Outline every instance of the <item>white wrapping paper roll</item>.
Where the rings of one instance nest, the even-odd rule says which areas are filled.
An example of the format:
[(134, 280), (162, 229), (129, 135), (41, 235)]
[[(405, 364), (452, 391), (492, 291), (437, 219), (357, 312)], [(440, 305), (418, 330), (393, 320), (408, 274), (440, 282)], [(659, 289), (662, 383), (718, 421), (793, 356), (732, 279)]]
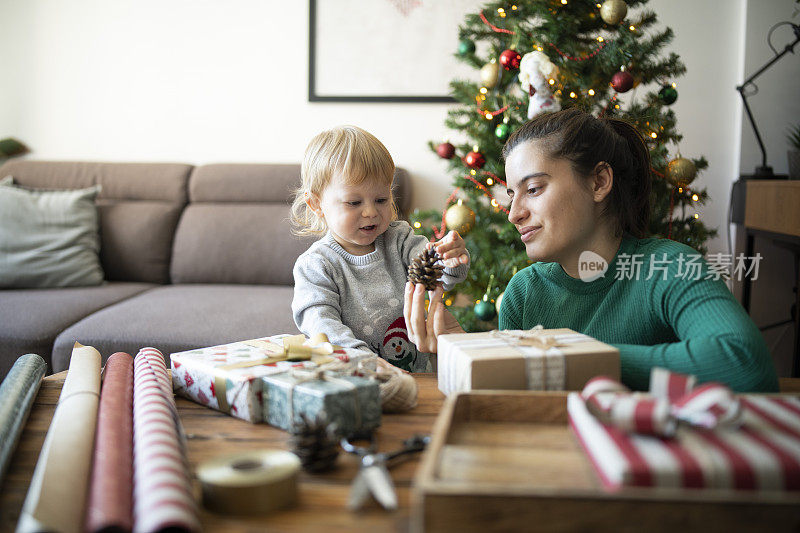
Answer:
[(69, 533), (82, 531), (86, 497), (90, 472), (99, 398), (101, 357), (96, 349), (76, 342), (71, 355), (69, 370), (37, 463), (17, 527), (18, 532), (48, 531)]
[(200, 531), (200, 526), (192, 493), (180, 423), (173, 398), (171, 381), (161, 352), (153, 348), (143, 348), (136, 357), (134, 363), (134, 402), (133, 413), (134, 435), (134, 532), (149, 533), (168, 528), (174, 531)]
[(196, 471), (202, 487), (204, 506), (219, 513), (238, 514), (261, 514), (293, 504), (297, 497), (297, 477), (300, 467), (300, 461), (295, 454), (282, 450), (262, 450), (221, 456), (202, 463)]

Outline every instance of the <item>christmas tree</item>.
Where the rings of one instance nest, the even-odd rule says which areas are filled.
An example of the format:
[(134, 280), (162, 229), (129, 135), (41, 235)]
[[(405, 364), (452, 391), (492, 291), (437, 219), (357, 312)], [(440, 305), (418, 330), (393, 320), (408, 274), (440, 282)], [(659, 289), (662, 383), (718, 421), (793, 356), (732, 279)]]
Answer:
[(477, 13), (467, 15), (459, 30), (460, 39), (455, 57), (477, 69), (475, 79), (451, 81), (451, 94), (460, 104), (449, 111), (445, 124), (463, 142), (431, 141), (430, 148), (448, 162), (454, 188), (442, 211), (414, 211), (411, 221), (417, 232), (440, 239), (449, 229), (457, 229), (464, 237), (473, 259), (468, 279), (444, 298), (466, 331), (496, 328), (496, 309), (505, 287), (515, 272), (529, 264), (517, 231), (507, 220), (507, 199), (501, 150), (509, 134), (536, 114), (574, 106), (598, 116), (614, 116), (634, 124), (649, 144), (653, 179), (651, 235), (683, 242), (705, 254), (705, 241), (717, 233), (705, 226), (694, 209), (708, 199), (706, 191), (692, 184), (698, 170), (708, 167), (704, 157), (682, 157), (679, 148), (681, 137), (676, 128), (676, 118), (669, 106), (678, 98), (675, 79), (687, 70), (676, 54), (663, 51), (674, 36), (671, 28), (656, 29), (656, 13), (641, 8), (648, 0), (606, 0), (603, 4), (585, 0), (523, 0), (516, 2), (489, 2)]

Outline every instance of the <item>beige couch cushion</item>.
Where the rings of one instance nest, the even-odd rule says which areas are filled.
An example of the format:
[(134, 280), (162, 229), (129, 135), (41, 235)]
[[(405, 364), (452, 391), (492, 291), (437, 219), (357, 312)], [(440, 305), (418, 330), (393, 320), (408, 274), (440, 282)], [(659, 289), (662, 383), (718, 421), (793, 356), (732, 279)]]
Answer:
[(191, 166), (182, 164), (156, 163), (111, 163), (38, 161), (17, 159), (8, 161), (0, 167), (0, 176), (12, 175), (16, 184), (31, 188), (78, 189), (101, 184), (102, 190), (97, 199), (101, 242), (100, 260), (107, 280), (165, 283), (169, 282), (169, 267), (173, 237), (180, 213), (187, 200), (187, 184)]
[(35, 353), (43, 357), (49, 366), (48, 373), (52, 372), (51, 355), (56, 337), (65, 329), (91, 314), (108, 306), (157, 286), (152, 284), (140, 283), (124, 283), (112, 282), (95, 287), (40, 289), (0, 290), (0, 376), (1, 380), (19, 356), (28, 353)]
[[(289, 210), (293, 191), (300, 183), (300, 164), (215, 164), (198, 167), (192, 173), (189, 183), (189, 204), (184, 211), (176, 232), (171, 271), (172, 283), (212, 283), (293, 285), (292, 268), (297, 258), (316, 238), (312, 237), (300, 238), (290, 233)], [(408, 173), (399, 168), (395, 176), (394, 193), (400, 211), (404, 217), (410, 202)]]
[(134, 356), (141, 347), (152, 346), (160, 350), (168, 358), (170, 353), (282, 333), (298, 333), (293, 321), (290, 306), (293, 288), (284, 286), (266, 286), (201, 284), (203, 285), (171, 285), (158, 287), (98, 311), (64, 330), (55, 340), (52, 363), (54, 373), (67, 368), (72, 346), (76, 340), (99, 350), (104, 360), (115, 351), (125, 351)]
[(175, 236), (171, 277), (173, 283), (219, 283), (269, 285), (293, 285), (292, 268), (297, 257), (309, 246), (313, 239), (301, 239), (290, 234), (288, 219), (292, 189), (299, 184), (300, 166), (296, 165), (222, 164), (197, 167), (190, 178), (190, 203), (184, 210)]

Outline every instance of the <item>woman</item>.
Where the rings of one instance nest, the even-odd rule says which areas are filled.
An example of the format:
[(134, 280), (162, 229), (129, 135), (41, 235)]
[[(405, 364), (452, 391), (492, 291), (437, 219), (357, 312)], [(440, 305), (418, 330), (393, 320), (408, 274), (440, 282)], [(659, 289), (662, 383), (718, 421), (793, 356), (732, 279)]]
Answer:
[[(511, 135), (503, 150), (510, 201), (509, 220), (519, 231), (532, 265), (517, 273), (506, 288), (499, 316), (500, 329), (529, 329), (541, 323), (545, 328), (566, 327), (589, 335), (620, 349), (622, 381), (631, 388), (643, 390), (649, 387), (650, 370), (656, 366), (696, 375), (700, 381), (722, 381), (738, 391), (777, 391), (777, 380), (771, 357), (759, 331), (726, 287), (692, 248), (667, 239), (644, 238), (650, 213), (650, 164), (647, 148), (637, 130), (621, 120), (599, 119), (580, 111), (572, 109), (538, 116)], [(441, 302), (441, 286), (432, 293), (429, 311), (425, 313), (423, 285), (406, 284), (404, 313), (410, 338), (422, 352), (436, 352), (436, 335), (463, 331)]]

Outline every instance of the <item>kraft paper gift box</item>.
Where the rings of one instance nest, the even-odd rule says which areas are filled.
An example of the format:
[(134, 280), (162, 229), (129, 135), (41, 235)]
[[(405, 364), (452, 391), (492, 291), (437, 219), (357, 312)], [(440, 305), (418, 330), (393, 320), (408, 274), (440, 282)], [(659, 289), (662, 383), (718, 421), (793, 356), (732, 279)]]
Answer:
[(517, 390), (580, 390), (588, 380), (597, 375), (606, 375), (618, 379), (620, 375), (619, 351), (613, 347), (567, 328), (555, 329), (535, 328), (531, 330), (512, 330), (442, 335), (438, 336), (438, 387), (445, 394), (482, 389)]
[(173, 390), (179, 395), (211, 408), (228, 413), (235, 417), (252, 422), (264, 422), (262, 394), (263, 383), (259, 378), (288, 371), (293, 368), (312, 368), (336, 362), (349, 363), (355, 368), (357, 364), (374, 365), (375, 355), (371, 352), (328, 345), (324, 351), (330, 354), (309, 354), (311, 360), (295, 361), (286, 360), (284, 341), (293, 343), (302, 350), (312, 351), (311, 347), (298, 345), (306, 338), (301, 335), (278, 335), (170, 354)]
[(589, 383), (582, 393), (573, 392), (568, 395), (568, 410), (570, 425), (604, 485), (613, 490), (625, 486), (701, 489), (705, 488), (768, 491), (800, 490), (800, 399), (788, 396), (743, 394), (735, 395), (724, 385), (709, 383), (694, 388), (693, 376), (684, 376), (657, 368), (651, 373), (651, 394), (632, 393), (621, 386), (600, 378)]
[(379, 426), (381, 422), (381, 402), (378, 382), (373, 379), (343, 374), (321, 368), (314, 370), (293, 370), (289, 372), (264, 377), (263, 402), (264, 419), (268, 424), (288, 430), (301, 421), (303, 415), (312, 420), (323, 412), (329, 424), (335, 424), (336, 435), (348, 437), (357, 434), (365, 434)]

